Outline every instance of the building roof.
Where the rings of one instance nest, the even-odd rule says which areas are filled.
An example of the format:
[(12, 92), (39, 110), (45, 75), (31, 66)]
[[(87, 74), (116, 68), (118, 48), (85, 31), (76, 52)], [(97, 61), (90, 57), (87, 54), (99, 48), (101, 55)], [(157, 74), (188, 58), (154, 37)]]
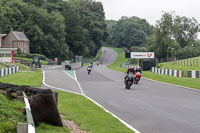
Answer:
[(17, 51), (17, 48), (0, 48), (0, 52), (5, 51), (3, 52), (8, 51)]
[(8, 34), (0, 34), (0, 38), (6, 36)]
[(17, 40), (22, 41), (29, 41), (29, 40), (24, 33), (25, 32), (21, 32), (13, 31), (13, 33)]

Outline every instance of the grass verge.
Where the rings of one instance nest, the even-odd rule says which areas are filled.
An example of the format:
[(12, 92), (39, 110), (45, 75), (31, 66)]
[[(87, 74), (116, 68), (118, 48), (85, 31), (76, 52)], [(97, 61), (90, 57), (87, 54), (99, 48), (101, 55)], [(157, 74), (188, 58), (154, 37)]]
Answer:
[(25, 106), (23, 102), (15, 101), (8, 100), (4, 95), (0, 94), (0, 133), (16, 133), (17, 131), (17, 123), (19, 122), (23, 122), (25, 118), (25, 117), (19, 110), (20, 107), (24, 107)]
[[(156, 74), (150, 71), (143, 71), (143, 72), (142, 76), (146, 78), (167, 83), (176, 84), (174, 85), (179, 85), (192, 88), (199, 89), (200, 91), (200, 79), (186, 78), (188, 77), (179, 78), (166, 75), (162, 75)], [(118, 56), (114, 63), (108, 66), (108, 68), (109, 68), (113, 70), (124, 72), (125, 72), (126, 69), (121, 68), (120, 65), (122, 63), (124, 63), (128, 62), (126, 58), (125, 60), (125, 54), (124, 50), (120, 48), (116, 48), (110, 47), (112, 49), (116, 50), (118, 52)]]
[(174, 65), (173, 62), (164, 62), (166, 63), (161, 63), (160, 65), (161, 67), (159, 68), (165, 69), (169, 69), (180, 70), (184, 71), (184, 75), (186, 78), (187, 74), (187, 71), (194, 70), (200, 70), (200, 66), (199, 68), (200, 64), (199, 62), (199, 66), (190, 66), (178, 65)]
[(82, 65), (84, 66), (88, 66), (89, 64), (89, 63), (98, 61), (102, 56), (102, 52), (101, 49), (99, 49), (98, 54), (96, 59), (94, 60), (95, 57), (85, 58), (83, 58), (83, 62), (86, 62)]
[(25, 72), (21, 72), (15, 73), (14, 74), (5, 76), (0, 78), (0, 82), (13, 84), (18, 85), (26, 85), (30, 86), (39, 87), (42, 85), (42, 71), (39, 69), (38, 68), (36, 72), (29, 71)]
[[(25, 60), (29, 62), (27, 63), (32, 63), (32, 59), (30, 58), (26, 58), (18, 57), (14, 57), (14, 59)], [(41, 64), (43, 65), (47, 65), (49, 63), (47, 61), (41, 60)]]
[(90, 133), (133, 133), (133, 131), (128, 128), (117, 119), (113, 117), (113, 116), (106, 112), (101, 108), (96, 105), (92, 102), (83, 96), (79, 95), (77, 95), (65, 92), (58, 91), (59, 97), (58, 96), (59, 105), (58, 103), (59, 112), (66, 116), (69, 119), (75, 121), (75, 123), (79, 125), (80, 127), (80, 129), (88, 131)]
[(48, 124), (42, 123), (36, 128), (36, 132), (39, 133), (70, 133), (69, 129), (62, 127), (53, 126)]

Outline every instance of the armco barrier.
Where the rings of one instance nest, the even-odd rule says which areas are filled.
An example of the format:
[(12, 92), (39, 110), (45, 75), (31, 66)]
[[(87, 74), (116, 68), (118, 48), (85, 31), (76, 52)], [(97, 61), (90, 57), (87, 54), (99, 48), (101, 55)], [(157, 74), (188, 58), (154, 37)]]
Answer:
[(188, 71), (188, 77), (195, 78), (200, 78), (200, 71), (194, 70), (190, 70), (192, 71)]
[(29, 102), (27, 97), (25, 93), (23, 92), (24, 97), (24, 101), (26, 105), (25, 110), (26, 108), (26, 112), (28, 124), (28, 133), (35, 133), (35, 127), (33, 119), (31, 112), (31, 110)]
[(152, 72), (155, 73), (164, 75), (168, 75), (176, 77), (183, 77), (183, 71), (179, 70), (167, 69), (163, 69), (152, 67)]
[(12, 74), (18, 72), (19, 72), (19, 66), (11, 66), (13, 67), (3, 68), (5, 69), (0, 69), (0, 77), (1, 77)]

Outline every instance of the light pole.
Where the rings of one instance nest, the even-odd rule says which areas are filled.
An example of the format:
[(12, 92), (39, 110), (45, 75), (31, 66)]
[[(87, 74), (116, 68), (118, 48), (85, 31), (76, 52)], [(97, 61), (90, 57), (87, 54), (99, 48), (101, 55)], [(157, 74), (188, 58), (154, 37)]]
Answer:
[(174, 49), (173, 47), (171, 51), (172, 59), (174, 62)]
[(167, 50), (167, 63), (168, 61), (168, 49), (171, 47), (168, 47)]

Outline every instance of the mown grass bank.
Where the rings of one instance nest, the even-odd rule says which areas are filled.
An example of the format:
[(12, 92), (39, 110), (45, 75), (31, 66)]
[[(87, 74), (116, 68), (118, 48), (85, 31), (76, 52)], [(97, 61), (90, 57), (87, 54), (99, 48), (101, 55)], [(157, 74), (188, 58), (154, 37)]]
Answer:
[(39, 87), (42, 85), (42, 71), (38, 69), (36, 72), (31, 71), (23, 72), (13, 73), (15, 74), (5, 76), (0, 78), (0, 82), (13, 84), (18, 85), (26, 85), (30, 86)]
[[(32, 63), (32, 59), (30, 58), (17, 57), (14, 57), (14, 59), (23, 60), (28, 61), (28, 63)], [(41, 60), (41, 64), (43, 65), (47, 65), (49, 63), (47, 61)]]
[[(164, 69), (168, 69), (181, 70), (184, 72), (184, 77), (187, 77), (187, 72), (193, 70), (200, 70), (200, 62), (197, 67), (197, 65), (195, 66), (191, 66), (193, 65), (189, 66), (183, 64), (185, 63), (182, 63), (182, 66), (180, 62), (178, 66), (178, 64), (174, 64), (174, 62), (165, 62), (160, 64), (159, 63), (160, 68)], [(199, 58), (200, 58), (200, 57), (197, 57), (194, 59), (199, 59), (200, 60)], [(192, 57), (191, 59), (193, 59)], [(188, 60), (190, 60), (189, 58)]]
[[(143, 71), (142, 76), (143, 77), (158, 81), (165, 82), (165, 83), (169, 83), (177, 85), (179, 85), (192, 88), (199, 89), (200, 91), (200, 79), (194, 79), (185, 77), (183, 78), (179, 78), (166, 75), (162, 75), (156, 74), (150, 71)], [(115, 48), (109, 47), (112, 49), (116, 50), (118, 52), (118, 56), (114, 63), (108, 66), (108, 68), (112, 69), (113, 70), (119, 71), (124, 73), (126, 69), (120, 67), (122, 66), (119, 66), (123, 63), (127, 63), (128, 61), (125, 57), (125, 53), (123, 49), (119, 48)], [(170, 67), (168, 67), (171, 69), (174, 69)]]
[(83, 66), (88, 66), (91, 62), (95, 62), (99, 60), (102, 56), (102, 50), (100, 49), (99, 48), (97, 57), (94, 61), (93, 59), (96, 57), (86, 58), (82, 59), (85, 60), (83, 61), (88, 63), (84, 63)]
[(65, 92), (58, 91), (58, 95), (59, 95), (58, 99), (59, 103), (58, 105), (59, 111), (69, 119), (75, 121), (75, 123), (79, 125), (80, 127), (80, 129), (88, 131), (90, 133), (133, 133), (133, 131), (128, 128), (117, 119), (115, 118), (110, 114), (106, 112), (95, 104), (83, 96), (79, 95), (77, 95)]
[[(24, 108), (25, 106), (26, 105), (22, 102), (11, 101), (6, 99), (6, 97), (0, 94), (0, 133), (16, 133), (17, 129), (17, 123), (20, 122), (24, 121), (25, 116), (18, 110), (19, 107)], [(13, 84), (18, 85), (25, 85), (35, 87), (39, 87), (42, 85), (42, 81), (43, 75), (41, 70), (40, 69), (36, 69), (36, 72), (34, 72), (27, 68), (23, 65), (20, 64), (20, 69), (25, 71), (27, 72), (19, 72), (11, 75), (5, 76), (0, 78), (0, 82)], [(61, 127), (58, 127), (42, 123), (39, 127), (36, 128), (37, 133), (69, 133), (69, 129)]]
[(0, 133), (16, 133), (17, 131), (17, 123), (20, 122), (24, 122), (25, 118), (25, 117), (19, 109), (20, 108), (24, 107), (25, 106), (23, 102), (15, 101), (8, 100), (4, 95), (0, 94)]

